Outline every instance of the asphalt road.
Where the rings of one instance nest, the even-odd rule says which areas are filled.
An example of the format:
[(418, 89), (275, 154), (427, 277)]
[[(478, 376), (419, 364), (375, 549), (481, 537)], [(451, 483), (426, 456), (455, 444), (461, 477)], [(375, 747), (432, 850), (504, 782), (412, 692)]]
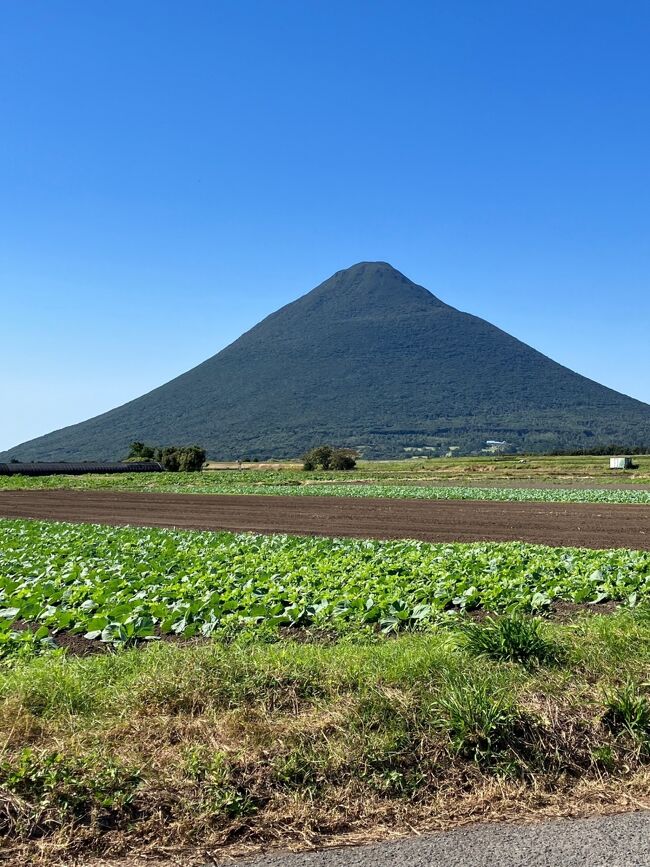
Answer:
[(526, 826), (503, 824), (479, 825), (447, 832), (354, 848), (335, 849), (303, 854), (274, 854), (256, 860), (242, 862), (248, 867), (378, 867), (388, 865), (399, 867), (650, 867), (650, 812), (638, 812), (614, 816), (569, 820), (555, 820)]

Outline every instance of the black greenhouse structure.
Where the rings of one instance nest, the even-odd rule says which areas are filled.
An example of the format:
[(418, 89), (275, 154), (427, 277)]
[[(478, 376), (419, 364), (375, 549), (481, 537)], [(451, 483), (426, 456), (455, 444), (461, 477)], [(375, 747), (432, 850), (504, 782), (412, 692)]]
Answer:
[(158, 462), (134, 462), (130, 463), (120, 462), (111, 463), (107, 462), (63, 462), (49, 463), (45, 462), (25, 463), (18, 462), (0, 463), (0, 476), (22, 475), (29, 476), (62, 475), (80, 475), (92, 473), (101, 474), (121, 473), (162, 472), (163, 468)]

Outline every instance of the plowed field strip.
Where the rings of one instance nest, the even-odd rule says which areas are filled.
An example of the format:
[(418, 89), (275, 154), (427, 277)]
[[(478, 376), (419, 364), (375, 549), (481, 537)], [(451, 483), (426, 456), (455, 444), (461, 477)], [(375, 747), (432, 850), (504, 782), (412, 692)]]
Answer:
[(47, 520), (193, 529), (243, 531), (385, 539), (406, 538), (435, 542), (506, 541), (523, 541), (557, 546), (650, 549), (650, 506), (624, 505), (363, 499), (324, 497), (301, 497), (127, 493), (103, 491), (49, 490), (0, 492), (0, 517), (30, 518)]

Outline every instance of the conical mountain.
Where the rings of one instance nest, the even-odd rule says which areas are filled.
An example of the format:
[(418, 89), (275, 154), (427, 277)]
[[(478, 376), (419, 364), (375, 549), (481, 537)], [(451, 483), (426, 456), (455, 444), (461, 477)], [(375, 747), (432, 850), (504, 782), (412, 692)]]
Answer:
[(0, 456), (4, 460), (113, 459), (124, 455), (133, 439), (161, 445), (199, 443), (215, 458), (296, 456), (316, 443), (327, 442), (360, 448), (366, 457), (399, 457), (425, 450), (436, 454), (454, 445), (465, 451), (481, 449), (487, 440), (505, 440), (517, 448), (535, 451), (619, 442), (632, 445), (650, 442), (650, 406), (607, 388), (573, 372), (483, 320), (450, 307), (384, 262), (365, 262), (339, 272), (307, 294), (269, 316), (214, 357), (146, 395), (99, 416), (20, 445)]

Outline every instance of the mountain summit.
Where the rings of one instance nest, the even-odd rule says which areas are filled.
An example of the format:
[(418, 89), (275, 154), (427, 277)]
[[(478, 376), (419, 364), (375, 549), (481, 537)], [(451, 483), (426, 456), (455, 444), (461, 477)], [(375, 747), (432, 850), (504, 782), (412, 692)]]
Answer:
[(94, 418), (24, 443), (0, 455), (0, 460), (112, 459), (125, 455), (132, 440), (163, 444), (196, 442), (204, 446), (211, 458), (291, 457), (322, 441), (359, 448), (366, 457), (396, 457), (419, 453), (442, 454), (453, 445), (464, 451), (481, 449), (487, 440), (504, 440), (521, 449), (536, 451), (620, 442), (632, 445), (650, 442), (650, 406), (605, 387), (562, 366), (480, 318), (456, 310), (384, 262), (364, 262), (338, 272), (304, 296), (278, 310), (213, 357), (148, 394)]
[(338, 272), (306, 295), (284, 308), (283, 312), (293, 308), (306, 311), (315, 304), (337, 305), (339, 315), (365, 315), (369, 310), (393, 312), (399, 307), (403, 313), (410, 311), (423, 311), (433, 305), (444, 307), (446, 306), (425, 288), (414, 283), (386, 262), (363, 262)]

